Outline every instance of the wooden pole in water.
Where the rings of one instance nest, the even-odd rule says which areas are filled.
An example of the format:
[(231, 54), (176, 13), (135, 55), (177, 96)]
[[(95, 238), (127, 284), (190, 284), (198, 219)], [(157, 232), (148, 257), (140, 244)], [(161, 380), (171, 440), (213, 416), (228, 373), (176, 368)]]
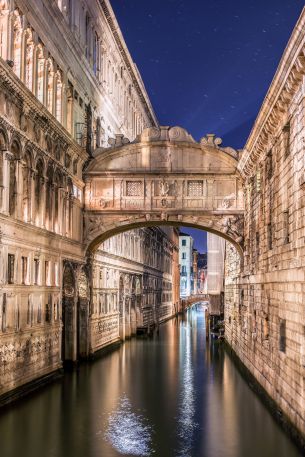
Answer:
[(209, 334), (210, 330), (209, 325), (209, 312), (207, 308), (205, 311), (205, 318), (206, 334), (206, 340), (209, 340)]

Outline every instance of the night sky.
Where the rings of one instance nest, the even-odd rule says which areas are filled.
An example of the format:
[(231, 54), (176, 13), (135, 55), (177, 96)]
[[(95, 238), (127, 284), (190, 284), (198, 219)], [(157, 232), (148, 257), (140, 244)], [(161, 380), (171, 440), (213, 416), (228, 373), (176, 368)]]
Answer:
[[(140, 71), (155, 111), (161, 125), (179, 125), (187, 129), (197, 140), (207, 133), (214, 133), (223, 138), (225, 147), (242, 148), (245, 143), (289, 38), (304, 5), (303, 0), (163, 0), (110, 0), (132, 56)], [(199, 249), (204, 248), (200, 235), (197, 245)]]

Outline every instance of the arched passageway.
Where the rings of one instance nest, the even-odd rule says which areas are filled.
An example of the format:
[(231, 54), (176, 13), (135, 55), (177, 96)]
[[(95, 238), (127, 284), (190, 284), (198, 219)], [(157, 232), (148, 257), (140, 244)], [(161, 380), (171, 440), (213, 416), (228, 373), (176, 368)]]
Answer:
[(167, 224), (178, 226), (193, 226), (218, 234), (230, 241), (241, 253), (243, 249), (243, 228), (244, 198), (243, 180), (237, 168), (239, 153), (231, 148), (221, 148), (221, 140), (213, 135), (207, 135), (198, 143), (183, 129), (179, 127), (147, 128), (133, 143), (127, 143), (122, 137), (118, 137), (112, 148), (100, 150), (85, 170), (84, 177), (86, 185), (85, 196), (85, 224), (84, 241), (88, 251), (94, 251), (102, 241), (113, 235), (122, 231), (141, 226), (155, 226)]

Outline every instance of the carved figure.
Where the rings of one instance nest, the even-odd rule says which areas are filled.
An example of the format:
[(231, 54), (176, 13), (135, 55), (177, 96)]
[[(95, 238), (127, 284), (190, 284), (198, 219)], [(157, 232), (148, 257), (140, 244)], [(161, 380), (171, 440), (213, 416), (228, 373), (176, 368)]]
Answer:
[(164, 181), (160, 181), (160, 193), (162, 197), (167, 197), (169, 195), (170, 187), (169, 183), (167, 181), (163, 180)]

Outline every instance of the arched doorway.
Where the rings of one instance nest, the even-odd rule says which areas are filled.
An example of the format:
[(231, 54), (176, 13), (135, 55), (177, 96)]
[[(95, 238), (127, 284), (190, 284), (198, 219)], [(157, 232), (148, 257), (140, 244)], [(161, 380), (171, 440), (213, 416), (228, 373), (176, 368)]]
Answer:
[(87, 358), (89, 351), (89, 305), (90, 301), (88, 280), (86, 272), (85, 267), (81, 267), (78, 277), (78, 288), (77, 311), (77, 353), (79, 358)]
[(70, 263), (65, 263), (64, 268), (63, 275), (62, 310), (62, 361), (65, 362), (72, 362), (76, 360), (76, 350), (75, 339), (76, 331), (75, 333), (76, 325), (75, 301), (76, 287), (75, 276), (73, 268)]

